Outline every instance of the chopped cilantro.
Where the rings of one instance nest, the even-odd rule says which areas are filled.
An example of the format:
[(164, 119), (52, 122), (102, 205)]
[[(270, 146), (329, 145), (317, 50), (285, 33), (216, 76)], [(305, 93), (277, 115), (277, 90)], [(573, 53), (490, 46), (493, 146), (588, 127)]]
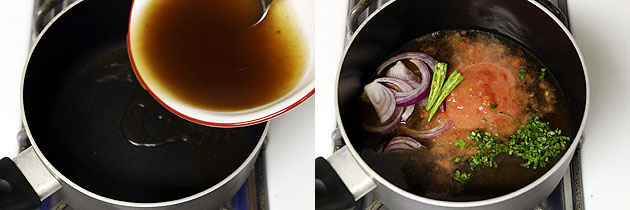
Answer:
[[(545, 167), (549, 164), (550, 160), (557, 156), (566, 149), (570, 137), (562, 136), (562, 131), (558, 129), (552, 130), (549, 126), (549, 122), (545, 122), (536, 117), (531, 117), (527, 124), (520, 125), (515, 133), (509, 137), (507, 143), (498, 143), (498, 134), (491, 134), (490, 132), (479, 129), (471, 131), (467, 139), (474, 141), (476, 145), (471, 147), (477, 150), (477, 154), (470, 156), (467, 161), (471, 171), (481, 166), (498, 168), (498, 164), (494, 159), (501, 154), (514, 155), (525, 160), (522, 166), (528, 168), (532, 167), (535, 170), (540, 167)], [(457, 170), (452, 178), (463, 184), (472, 174), (461, 172)], [(462, 145), (466, 146), (466, 143), (458, 138), (456, 145)], [(456, 157), (454, 161), (457, 162), (463, 161), (460, 157)]]
[(540, 70), (541, 72), (538, 78), (538, 80), (542, 80), (546, 74), (546, 70), (545, 68), (541, 68)]
[(526, 75), (526, 71), (523, 69), (521, 69), (519, 73), (519, 77), (521, 81), (522, 80), (524, 79)]
[(457, 163), (461, 161), (461, 158), (460, 157), (457, 157), (454, 159), (454, 163)]
[(489, 104), (491, 108), (497, 108), (498, 106), (498, 104), (493, 104), (491, 103)]
[(461, 148), (462, 149), (466, 148), (468, 145), (467, 143), (460, 138), (459, 138), (455, 141), (455, 145)]
[(482, 123), (486, 123), (488, 121), (484, 118), (482, 118), (481, 121)]
[(519, 126), (517, 132), (511, 136), (508, 145), (509, 149), (507, 154), (519, 156), (527, 161), (521, 165), (528, 168), (531, 166), (534, 170), (540, 167), (546, 167), (550, 160), (559, 154), (565, 149), (570, 138), (566, 136), (562, 136), (561, 130), (557, 129), (553, 130), (549, 128), (549, 122), (543, 122), (537, 117), (532, 117), (527, 124)]
[(481, 165), (495, 168), (499, 165), (493, 159), (502, 153), (507, 152), (507, 146), (503, 144), (497, 142), (498, 138), (498, 134), (493, 135), (489, 132), (478, 129), (471, 132), (470, 137), (478, 144), (471, 148), (477, 149), (477, 154), (470, 157), (469, 164), (470, 168), (474, 170), (477, 166)]
[(461, 170), (457, 170), (454, 172), (453, 179), (455, 180), (461, 184), (462, 184), (466, 183), (469, 179), (471, 175), (470, 173), (462, 172), (459, 171)]

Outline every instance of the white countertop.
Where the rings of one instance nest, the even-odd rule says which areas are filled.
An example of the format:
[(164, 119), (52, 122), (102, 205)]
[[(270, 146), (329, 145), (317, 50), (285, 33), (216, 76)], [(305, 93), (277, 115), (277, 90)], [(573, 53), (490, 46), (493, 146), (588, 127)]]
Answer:
[[(568, 0), (569, 16), (574, 36), (583, 54), (590, 77), (591, 93), (591, 105), (589, 117), (584, 133), (585, 141), (582, 151), (582, 168), (585, 205), (587, 210), (612, 209), (629, 209), (628, 202), (630, 195), (630, 184), (627, 180), (630, 173), (630, 156), (626, 156), (630, 147), (630, 12), (630, 0), (606, 0), (602, 1), (582, 0)], [(317, 91), (316, 108), (316, 134), (315, 155), (327, 157), (332, 153), (332, 143), (329, 137), (336, 124), (333, 94), (336, 74), (342, 52), (346, 2), (337, 0), (319, 0), (323, 4), (327, 4), (326, 12), (320, 10), (316, 13), (326, 13), (326, 17), (317, 17), (317, 32), (318, 46), (325, 46), (317, 49), (317, 64), (316, 87)]]
[(630, 195), (630, 184), (627, 180), (630, 172), (630, 158), (627, 154), (630, 147), (630, 45), (630, 1), (624, 0), (609, 0), (603, 1), (581, 0), (569, 0), (568, 4), (569, 16), (574, 36), (583, 54), (589, 72), (591, 92), (591, 98), (589, 118), (584, 132), (585, 140), (582, 150), (582, 167), (584, 194), (586, 209), (629, 209), (628, 202)]
[(321, 156), (328, 157), (333, 151), (333, 144), (331, 140), (331, 134), (336, 127), (335, 116), (336, 110), (333, 95), (335, 89), (336, 77), (336, 73), (339, 67), (339, 63), (344, 50), (345, 30), (346, 23), (345, 21), (348, 8), (348, 1), (342, 0), (318, 0), (316, 15), (316, 53), (316, 93), (315, 138), (315, 151), (316, 157)]
[(21, 78), (24, 64), (29, 51), (31, 32), (31, 21), (33, 10), (33, 1), (25, 0), (0, 0), (0, 32), (0, 72), (0, 95), (3, 99), (0, 105), (0, 156), (14, 157), (18, 150), (17, 133), (21, 127), (20, 95), (20, 91)]

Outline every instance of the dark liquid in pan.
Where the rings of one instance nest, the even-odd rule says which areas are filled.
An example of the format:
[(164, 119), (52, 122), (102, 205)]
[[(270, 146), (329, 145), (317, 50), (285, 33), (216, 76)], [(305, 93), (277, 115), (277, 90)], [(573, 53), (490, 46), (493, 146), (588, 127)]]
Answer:
[[(548, 70), (543, 80), (537, 80), (543, 64), (531, 54), (510, 41), (489, 33), (477, 31), (441, 31), (409, 41), (399, 52), (416, 51), (427, 53), (439, 61), (448, 63), (449, 74), (455, 69), (467, 77), (451, 94), (444, 102), (447, 108), (445, 113), (438, 113), (428, 125), (423, 107), (416, 109), (412, 116), (403, 127), (419, 130), (426, 130), (437, 126), (447, 120), (454, 120), (456, 125), (437, 138), (419, 140), (427, 147), (419, 149), (400, 152), (378, 153), (374, 150), (381, 144), (396, 135), (403, 135), (400, 129), (386, 135), (377, 135), (365, 132), (358, 145), (363, 145), (361, 156), (378, 173), (386, 179), (401, 188), (418, 195), (439, 200), (464, 201), (480, 200), (500, 196), (514, 191), (529, 184), (549, 170), (562, 155), (555, 157), (546, 168), (533, 169), (522, 167), (523, 159), (515, 156), (501, 155), (496, 158), (499, 168), (479, 167), (471, 172), (467, 162), (454, 163), (455, 157), (466, 157), (477, 151), (463, 150), (453, 144), (458, 137), (464, 139), (473, 130), (479, 128), (499, 134), (499, 141), (503, 141), (514, 132), (518, 124), (525, 123), (530, 116), (538, 116), (551, 123), (549, 127), (562, 129), (564, 135), (570, 134), (566, 101), (559, 86)], [(371, 105), (363, 100), (362, 104), (363, 122), (371, 123), (377, 118)], [(454, 170), (460, 170), (472, 173), (471, 177), (466, 184), (459, 184), (452, 178)], [(498, 114), (505, 111), (521, 121), (516, 122)], [(494, 111), (489, 110), (488, 103), (499, 104)], [(520, 80), (519, 75), (521, 69), (526, 70), (526, 76)]]
[(149, 4), (138, 26), (145, 26), (131, 36), (133, 58), (144, 80), (156, 84), (166, 93), (180, 101), (198, 108), (216, 111), (236, 111), (259, 107), (280, 98), (292, 90), (302, 77), (307, 61), (307, 52), (298, 27), (295, 22), (291, 9), (286, 1), (275, 1), (264, 21), (254, 27), (248, 28), (260, 14), (258, 1), (248, 0), (159, 0)]
[[(93, 55), (86, 63), (76, 62), (73, 67), (63, 69), (75, 75), (59, 81), (63, 86), (57, 98), (51, 102), (51, 114), (38, 116), (46, 119), (45, 132), (38, 131), (34, 133), (43, 152), (55, 167), (68, 178), (80, 186), (99, 195), (118, 200), (133, 202), (160, 202), (178, 199), (193, 195), (214, 186), (235, 171), (251, 153), (262, 136), (265, 124), (233, 129), (212, 128), (192, 123), (178, 117), (165, 109), (142, 88), (134, 76), (124, 46), (119, 45), (109, 49), (94, 49), (86, 54)], [(129, 140), (133, 140), (144, 146), (133, 145)], [(147, 144), (160, 146), (151, 147)]]

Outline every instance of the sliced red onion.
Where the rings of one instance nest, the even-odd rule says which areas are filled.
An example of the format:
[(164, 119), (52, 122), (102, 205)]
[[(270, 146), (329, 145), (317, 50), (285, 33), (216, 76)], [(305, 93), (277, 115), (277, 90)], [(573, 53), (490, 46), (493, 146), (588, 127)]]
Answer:
[(395, 112), (396, 113), (392, 120), (387, 123), (387, 124), (375, 127), (370, 126), (366, 124), (363, 124), (363, 127), (366, 131), (374, 133), (380, 133), (382, 134), (387, 133), (398, 127), (401, 121), (401, 117), (403, 113), (400, 109), (399, 107)]
[(404, 92), (396, 95), (396, 104), (399, 106), (408, 106), (416, 103), (422, 99), (427, 97), (429, 93), (429, 88), (432, 75), (428, 68), (424, 64), (417, 60), (413, 59), (412, 58), (411, 62), (418, 66), (421, 74), (421, 80), (420, 84), (417, 88), (410, 92)]
[(421, 83), (413, 80), (408, 80), (410, 81), (405, 81), (414, 89), (416, 89), (420, 87)]
[(393, 152), (407, 150), (414, 149), (410, 147), (409, 146), (409, 145), (402, 143), (398, 143), (400, 144), (394, 144), (384, 148), (383, 151), (384, 152)]
[(393, 85), (395, 90), (394, 95), (396, 95), (396, 92), (407, 92), (414, 90), (414, 89), (408, 82), (398, 78), (388, 77), (382, 77), (374, 80), (374, 82), (385, 83), (387, 83)]
[(374, 82), (384, 83), (393, 85), (391, 86), (387, 86), (393, 89), (393, 93), (396, 99), (397, 104), (395, 105), (399, 106), (403, 106), (398, 104), (398, 103), (402, 103), (406, 101), (403, 100), (409, 100), (406, 98), (411, 96), (410, 95), (419, 93), (419, 89), (413, 89), (411, 85), (407, 83), (407, 82), (397, 78), (387, 77), (382, 77), (374, 80)]
[(440, 105), (439, 109), (441, 112), (445, 112), (446, 110), (446, 103), (444, 102)]
[(406, 122), (412, 114), (415, 108), (415, 106), (414, 105), (411, 105), (404, 107), (403, 112), (401, 117), (401, 121)]
[[(396, 64), (389, 69), (385, 77), (378, 78), (364, 87), (366, 93), (377, 113), (381, 124), (386, 124), (376, 127), (363, 126), (370, 132), (386, 133), (397, 127), (401, 121), (405, 121), (409, 119), (415, 109), (415, 104), (421, 102), (422, 106), (426, 106), (432, 74), (435, 63), (434, 59), (426, 54), (419, 52), (408, 52), (400, 54), (389, 59), (380, 66), (377, 72), (380, 75), (385, 68), (396, 62)], [(407, 59), (419, 68), (420, 76), (409, 70), (401, 60)], [(402, 110), (398, 107), (404, 107)], [(440, 107), (444, 107), (443, 103)]]
[[(389, 77), (382, 77), (374, 80), (374, 82), (387, 83), (392, 85), (395, 87), (391, 88), (395, 91), (393, 93), (396, 99), (396, 106), (408, 106), (412, 105), (416, 103), (422, 95), (419, 95), (419, 89), (413, 89), (410, 84), (405, 81), (401, 79)], [(415, 93), (417, 98), (413, 98), (409, 99)]]
[(419, 139), (427, 139), (436, 137), (440, 135), (453, 126), (454, 122), (450, 121), (434, 128), (428, 130), (420, 131), (409, 129), (401, 129), (401, 132), (414, 138)]
[(390, 65), (395, 62), (400, 60), (411, 59), (415, 59), (423, 62), (424, 63), (432, 70), (434, 69), (435, 61), (435, 59), (428, 55), (424, 53), (420, 52), (406, 52), (397, 55), (387, 60), (380, 65), (377, 71), (377, 75), (380, 75), (383, 70)]
[[(377, 71), (378, 76), (388, 66), (394, 62), (398, 63), (388, 70), (387, 75), (392, 76), (389, 78), (396, 78), (407, 82), (414, 89), (411, 91), (400, 90), (400, 92), (395, 92), (396, 102), (396, 106), (407, 106), (412, 105), (428, 95), (430, 83), (432, 76), (431, 71), (434, 67), (435, 60), (426, 54), (418, 52), (409, 52), (400, 54), (389, 59), (381, 65)], [(419, 77), (412, 72), (400, 61), (398, 61), (404, 59), (408, 59), (418, 68), (421, 75)], [(420, 84), (416, 84), (419, 80)]]
[(381, 84), (376, 82), (372, 82), (364, 87), (364, 91), (375, 109), (377, 113), (381, 123), (384, 123), (391, 118), (394, 113), (396, 107), (394, 93), (385, 86)]
[(424, 98), (428, 97), (428, 88), (424, 88), (420, 87), (421, 88), (414, 89), (413, 91), (403, 92), (398, 92), (394, 93), (395, 98), (396, 102), (396, 106), (400, 106), (399, 107), (412, 105), (417, 103)]
[[(390, 77), (382, 77), (374, 80), (374, 82), (386, 83), (390, 84), (394, 86), (394, 96), (400, 95), (402, 91), (403, 92), (406, 92), (413, 91), (411, 85), (406, 83), (406, 82), (401, 79)], [(403, 111), (402, 118), (403, 123), (405, 121), (410, 117), (414, 110), (414, 106), (413, 104), (405, 107)]]
[(386, 73), (386, 76), (403, 80), (412, 86), (414, 89), (419, 87), (420, 83), (417, 82), (422, 80), (414, 73), (405, 66), (401, 61), (397, 61), (395, 65), (390, 68)]
[(402, 136), (397, 136), (392, 139), (387, 144), (383, 149), (382, 151), (385, 152), (391, 152), (405, 150), (415, 149), (419, 148), (424, 147), (421, 143), (414, 139), (410, 137)]
[[(409, 61), (415, 65), (419, 70), (420, 71), (426, 71), (430, 73), (428, 74), (432, 76), (433, 70), (434, 67), (433, 67), (426, 63), (421, 60), (415, 59), (409, 59)], [(434, 66), (434, 64), (432, 65)]]

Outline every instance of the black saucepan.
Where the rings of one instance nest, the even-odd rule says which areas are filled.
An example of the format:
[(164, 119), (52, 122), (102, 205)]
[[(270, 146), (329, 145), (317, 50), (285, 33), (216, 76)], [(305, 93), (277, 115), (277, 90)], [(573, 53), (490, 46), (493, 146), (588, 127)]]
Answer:
[(240, 128), (230, 129), (212, 128), (192, 123), (179, 118), (160, 106), (140, 85), (133, 73), (127, 56), (126, 39), (131, 0), (114, 0), (110, 1), (86, 0), (73, 4), (44, 29), (31, 53), (23, 76), (22, 101), (24, 125), (33, 146), (13, 159), (4, 158), (0, 163), (0, 209), (15, 210), (36, 208), (42, 200), (54, 192), (62, 193), (71, 207), (79, 209), (216, 209), (229, 200), (246, 180), (261, 148), (267, 128), (266, 123)]
[[(316, 159), (316, 209), (347, 209), (352, 207), (354, 202), (370, 191), (389, 209), (436, 209), (519, 210), (532, 209), (551, 193), (567, 170), (571, 159), (579, 142), (588, 111), (589, 97), (588, 77), (582, 57), (573, 38), (563, 23), (565, 19), (556, 9), (547, 1), (521, 0), (508, 1), (500, 0), (446, 0), (442, 1), (420, 0), (393, 0), (378, 8), (354, 33), (346, 51), (338, 73), (336, 98), (337, 102), (338, 123), (346, 146), (342, 148), (326, 160), (322, 158)], [(360, 154), (362, 130), (360, 124), (359, 98), (364, 86), (372, 80), (378, 66), (407, 42), (421, 36), (438, 31), (459, 29), (478, 30), (493, 33), (518, 43), (537, 57), (545, 64), (558, 81), (568, 104), (571, 144), (560, 160), (543, 175), (525, 187), (505, 195), (485, 200), (462, 202), (436, 200), (412, 194), (398, 187), (381, 176), (366, 163)]]

